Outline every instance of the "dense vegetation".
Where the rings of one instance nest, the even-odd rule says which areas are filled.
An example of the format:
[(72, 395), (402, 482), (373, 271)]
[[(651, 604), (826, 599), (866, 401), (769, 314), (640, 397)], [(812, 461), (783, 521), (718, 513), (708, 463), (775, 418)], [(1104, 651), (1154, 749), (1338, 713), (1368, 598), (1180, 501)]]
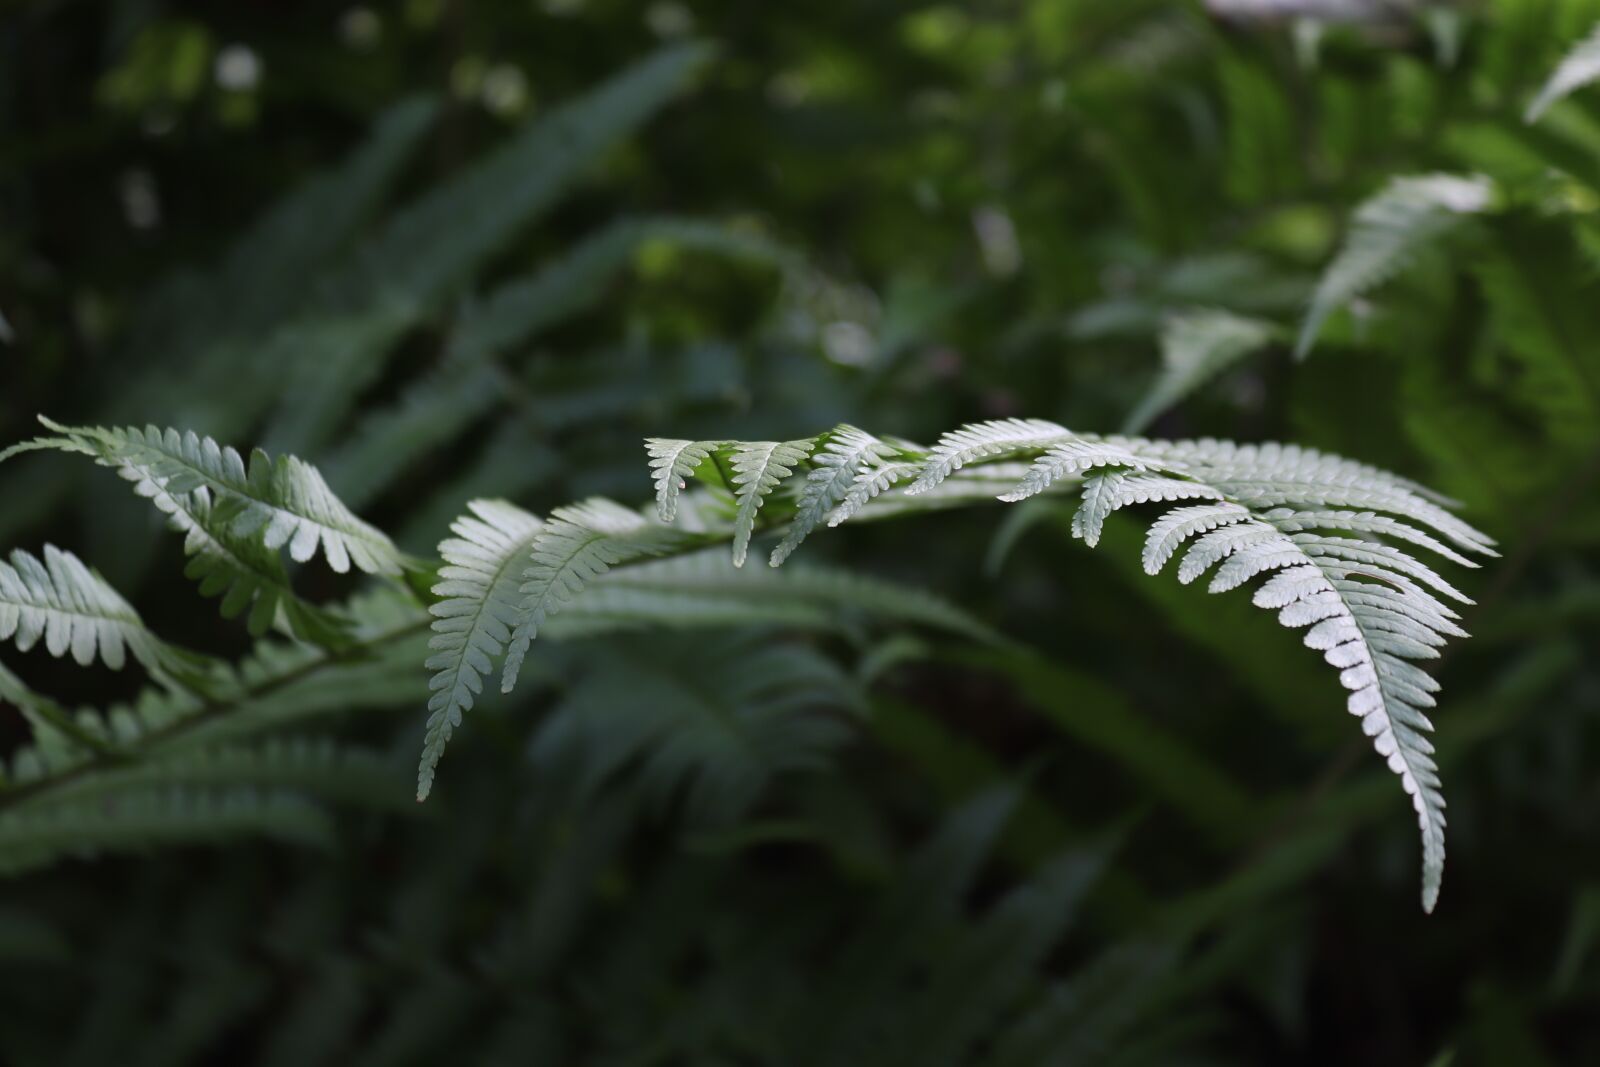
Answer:
[(1600, 302), (1600, 2), (1307, 0), (722, 3), (415, 0), (392, 9), (45, 3), (0, 21), (0, 359), (0, 711), (6, 722), (0, 790), (0, 1058), (8, 1063), (747, 1064), (1587, 1063), (1600, 1059), (1600, 665)]

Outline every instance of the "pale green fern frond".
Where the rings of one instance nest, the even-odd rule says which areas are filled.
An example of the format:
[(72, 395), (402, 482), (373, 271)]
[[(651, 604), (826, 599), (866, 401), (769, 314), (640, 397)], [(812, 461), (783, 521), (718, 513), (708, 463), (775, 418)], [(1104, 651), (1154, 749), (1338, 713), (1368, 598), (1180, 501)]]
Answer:
[(1149, 528), (1142, 556), (1143, 565), (1147, 574), (1156, 575), (1188, 539), (1238, 522), (1249, 517), (1250, 513), (1248, 509), (1232, 502), (1221, 501), (1212, 503), (1172, 509), (1157, 519)]
[(744, 564), (758, 513), (772, 491), (793, 473), (794, 468), (809, 456), (815, 446), (813, 440), (795, 440), (786, 442), (739, 442), (734, 444), (730, 460), (733, 473), (732, 479), (738, 504), (735, 520), (732, 552), (735, 566)]
[(172, 656), (143, 623), (136, 611), (107, 583), (72, 554), (46, 544), (43, 561), (20, 549), (12, 551), (9, 564), (0, 560), (0, 640), (10, 640), (23, 652), (41, 642), (53, 657), (71, 656), (80, 666), (91, 666), (97, 658), (113, 669), (122, 669), (129, 653), (149, 670), (159, 671), (170, 665)]
[[(1467, 562), (1466, 553), (1493, 555), (1493, 541), (1452, 514), (1445, 500), (1406, 479), (1332, 455), (1290, 445), (1237, 445), (1212, 439), (1171, 442), (1075, 434), (1053, 423), (1016, 419), (972, 425), (947, 434), (929, 454), (899, 450), (892, 459), (876, 454), (865, 461), (833, 517), (839, 521), (861, 511), (879, 519), (901, 513), (910, 505), (953, 507), (985, 495), (1007, 501), (1081, 488), (1072, 532), (1093, 546), (1111, 513), (1131, 505), (1204, 501), (1170, 509), (1152, 524), (1143, 554), (1146, 571), (1156, 573), (1182, 551), (1178, 578), (1187, 584), (1216, 568), (1210, 591), (1224, 592), (1265, 577), (1254, 598), (1290, 628), (1312, 627), (1306, 641), (1339, 670), (1351, 710), (1412, 799), (1423, 839), (1423, 907), (1433, 909), (1442, 875), (1444, 816), (1437, 771), (1425, 733), (1436, 684), (1412, 661), (1432, 659), (1448, 637), (1464, 636), (1455, 612), (1438, 597), (1464, 601), (1465, 595), (1401, 545), (1426, 548), (1454, 561)], [(711, 449), (705, 466), (733, 462), (751, 449), (770, 450), (773, 443), (728, 443)], [(827, 466), (826, 435), (813, 442), (805, 482)], [(794, 443), (803, 458), (807, 442)]]
[(1204, 470), (1209, 480), (1291, 479), (1323, 482), (1354, 482), (1400, 489), (1437, 504), (1456, 507), (1456, 502), (1411, 480), (1373, 466), (1298, 445), (1273, 442), (1244, 444), (1211, 438), (1171, 441), (1140, 439), (1110, 438), (1140, 455), (1174, 461), (1191, 470)]
[(1279, 331), (1274, 324), (1216, 309), (1198, 309), (1170, 317), (1164, 325), (1161, 336), (1162, 368), (1159, 378), (1127, 418), (1124, 428), (1127, 433), (1139, 433), (1161, 414), (1276, 338)]
[[(1263, 516), (1286, 533), (1317, 529), (1349, 531), (1399, 539), (1427, 549), (1464, 567), (1477, 568), (1479, 564), (1423, 531), (1392, 517), (1374, 512), (1328, 511), (1293, 511), (1286, 509), (1274, 509)], [(1478, 549), (1489, 555), (1495, 555), (1492, 549)]]
[(1325, 272), (1315, 292), (1294, 350), (1298, 359), (1307, 356), (1327, 318), (1355, 298), (1386, 281), (1403, 268), (1417, 252), (1443, 239), (1466, 219), (1490, 208), (1495, 188), (1488, 178), (1434, 174), (1396, 178), (1356, 210), (1345, 244)]
[[(195, 434), (173, 430), (62, 426), (41, 417), (43, 423), (63, 436), (58, 441), (65, 450), (81, 452), (91, 449), (100, 461), (145, 489), (141, 494), (178, 509), (177, 498), (204, 489), (216, 500), (203, 514), (223, 520), (219, 528), (227, 537), (257, 538), (269, 550), (286, 546), (296, 562), (308, 562), (321, 551), (332, 570), (344, 574), (353, 565), (369, 574), (398, 575), (405, 560), (387, 536), (352, 513), (329, 488), (317, 469), (293, 456), (270, 457), (259, 449), (252, 452), (248, 465), (236, 450)], [(202, 512), (197, 510), (186, 514), (190, 526), (199, 525)], [(212, 555), (219, 565), (225, 559), (219, 552)], [(240, 580), (250, 578), (246, 568)]]
[(1088, 479), (1084, 488), (1084, 504), (1074, 518), (1073, 527), (1075, 534), (1082, 537), (1092, 547), (1097, 544), (1106, 518), (1119, 509), (1135, 504), (1202, 499), (1221, 500), (1221, 494), (1213, 487), (1193, 481), (1117, 470)]
[(451, 529), (457, 535), (438, 546), (444, 563), (432, 592), (442, 599), (429, 609), (434, 618), (427, 669), (434, 672), (430, 685), (429, 716), (417, 787), (418, 800), (425, 799), (431, 788), (435, 767), (464, 711), (470, 710), (482, 688), (482, 677), (490, 672), (519, 622), (522, 578), (536, 539), (544, 526), (539, 519), (504, 501), (476, 500), (467, 505), (472, 514), (458, 519)]
[(1600, 25), (1597, 25), (1588, 36), (1576, 44), (1563, 58), (1526, 110), (1525, 121), (1529, 123), (1536, 122), (1550, 106), (1579, 89), (1600, 79)]
[(202, 488), (187, 494), (172, 494), (150, 480), (142, 480), (135, 489), (168, 515), (171, 527), (184, 534), (184, 549), (189, 558), (184, 574), (198, 583), (202, 596), (221, 596), (220, 611), (224, 618), (234, 618), (248, 610), (247, 628), (252, 635), (260, 636), (277, 623), (300, 639), (332, 647), (347, 643), (349, 622), (333, 612), (302, 600), (294, 591), (279, 554), (255, 539), (234, 535), (230, 513), (238, 506), (229, 501), (220, 506), (213, 504), (209, 490)]

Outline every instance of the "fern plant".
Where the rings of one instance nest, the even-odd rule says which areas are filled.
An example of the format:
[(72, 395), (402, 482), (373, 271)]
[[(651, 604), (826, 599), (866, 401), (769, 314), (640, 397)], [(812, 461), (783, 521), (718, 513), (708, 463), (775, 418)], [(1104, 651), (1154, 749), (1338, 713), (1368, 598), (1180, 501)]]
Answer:
[[(1339, 672), (1349, 709), (1411, 798), (1423, 841), (1423, 907), (1434, 908), (1444, 861), (1444, 802), (1427, 732), (1437, 685), (1416, 662), (1436, 658), (1448, 637), (1465, 635), (1449, 602), (1470, 601), (1408, 547), (1419, 547), (1471, 567), (1469, 554), (1494, 555), (1493, 542), (1451, 514), (1440, 499), (1409, 480), (1357, 463), (1293, 446), (1244, 446), (1210, 440), (1174, 442), (1077, 434), (1045, 420), (1014, 419), (963, 426), (927, 449), (877, 438), (847, 425), (813, 439), (779, 442), (651, 440), (646, 444), (657, 492), (656, 518), (676, 520), (686, 531), (680, 535), (616, 504), (598, 501), (557, 511), (548, 527), (521, 513), (501, 512), (495, 528), (481, 521), (499, 507), (481, 504), (456, 527), (465, 538), (443, 546), (454, 565), (433, 592), (449, 599), (435, 609), (435, 702), (419, 780), (419, 797), (426, 794), (443, 747), (494, 660), (504, 652), (509, 687), (526, 647), (552, 613), (580, 601), (585, 588), (613, 568), (727, 539), (737, 568), (758, 529), (784, 534), (768, 559), (775, 568), (820, 524), (964, 503), (985, 495), (1012, 502), (1047, 492), (1081, 492), (1072, 532), (1093, 547), (1111, 513), (1139, 503), (1176, 504), (1152, 523), (1144, 550), (1144, 569), (1154, 575), (1181, 552), (1178, 580), (1189, 584), (1216, 568), (1209, 589), (1224, 593), (1267, 575), (1252, 599), (1290, 628), (1307, 630), (1304, 641)], [(707, 485), (703, 497), (683, 496), (690, 477)]]
[[(1440, 498), (1405, 478), (1331, 455), (1289, 446), (1077, 434), (1046, 420), (1009, 419), (962, 426), (928, 449), (843, 426), (812, 439), (775, 442), (649, 440), (646, 444), (658, 499), (648, 513), (598, 498), (556, 510), (544, 521), (505, 502), (477, 501), (445, 543), (430, 606), (399, 607), (388, 628), (322, 642), (330, 663), (414, 635), (431, 616), (431, 712), (418, 779), (418, 799), (429, 795), (438, 761), (497, 660), (504, 660), (502, 689), (510, 691), (533, 639), (612, 575), (726, 542), (739, 569), (757, 532), (782, 533), (768, 560), (776, 568), (818, 526), (962, 505), (989, 498), (1018, 502), (1044, 493), (1080, 493), (1072, 533), (1093, 547), (1112, 513), (1137, 504), (1171, 505), (1150, 525), (1142, 557), (1147, 574), (1157, 574), (1179, 555), (1178, 578), (1187, 584), (1213, 571), (1209, 591), (1226, 592), (1265, 576), (1252, 597), (1339, 671), (1349, 709), (1411, 798), (1423, 841), (1423, 907), (1433, 909), (1444, 861), (1444, 800), (1428, 734), (1436, 684), (1417, 662), (1436, 658), (1448, 637), (1465, 635), (1450, 604), (1468, 598), (1409, 549), (1422, 548), (1462, 565), (1494, 552), (1492, 540), (1453, 516)], [(282, 547), (302, 561), (321, 551), (335, 570), (355, 566), (410, 589), (398, 576), (410, 564), (383, 535), (343, 507), (313, 468), (290, 456), (273, 461), (258, 451), (250, 462), (209, 440), (174, 432), (68, 428), (45, 423), (60, 432), (0, 454), (51, 449), (86, 455), (117, 470), (164, 513), (185, 515), (186, 544), (206, 546), (225, 538), (274, 560)], [(144, 629), (127, 605), (72, 557), (49, 548), (45, 567), (22, 553), (0, 576), (0, 626), (24, 648), (43, 636), (51, 652), (120, 665), (125, 646), (158, 675), (180, 659)], [(211, 685), (235, 694), (251, 685), (225, 671)], [(179, 720), (211, 710), (164, 709), (152, 721)], [(691, 477), (706, 488), (686, 493)]]

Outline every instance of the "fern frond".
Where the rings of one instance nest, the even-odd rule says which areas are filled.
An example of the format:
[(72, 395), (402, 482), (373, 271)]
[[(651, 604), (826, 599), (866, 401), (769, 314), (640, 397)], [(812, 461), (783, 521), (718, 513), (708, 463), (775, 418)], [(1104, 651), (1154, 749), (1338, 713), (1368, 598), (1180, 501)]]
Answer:
[(943, 435), (933, 448), (918, 477), (906, 491), (911, 495), (927, 492), (967, 464), (978, 460), (996, 459), (1043, 448), (1073, 439), (1073, 435), (1063, 427), (1044, 420), (1012, 418), (967, 425)]
[(278, 328), (253, 355), (285, 360), (292, 384), (271, 394), (284, 396), (266, 439), (282, 450), (309, 450), (322, 446), (363, 389), (377, 378), (398, 339), (436, 308), (486, 260), (553, 204), (602, 153), (628, 134), (679, 92), (690, 73), (711, 55), (708, 46), (688, 42), (662, 49), (581, 96), (536, 116), (499, 149), (401, 210), (318, 290), (329, 295)]
[(738, 506), (735, 518), (732, 553), (735, 565), (743, 567), (759, 510), (773, 490), (793, 473), (793, 468), (806, 459), (816, 444), (808, 439), (783, 442), (738, 442), (734, 444), (730, 462), (734, 472), (732, 479)]
[[(533, 749), (536, 762), (568, 772), (578, 768), (587, 789), (592, 789), (636, 759), (643, 789), (656, 805), (665, 806), (682, 790), (691, 822), (724, 824), (749, 810), (772, 779), (790, 772), (816, 769), (847, 734), (836, 713), (859, 701), (849, 678), (832, 661), (811, 648), (747, 639), (733, 641), (715, 678), (708, 680), (679, 643), (621, 650), (621, 670), (609, 665), (584, 679), (541, 731)], [(646, 680), (648, 696), (639, 698), (641, 679)]]
[(482, 677), (492, 670), (519, 621), (520, 581), (531, 551), (544, 523), (505, 501), (477, 500), (468, 503), (471, 515), (460, 517), (451, 529), (457, 535), (438, 546), (445, 564), (432, 591), (442, 599), (430, 608), (433, 633), (426, 668), (434, 673), (430, 683), (429, 717), (417, 784), (417, 800), (424, 800), (430, 791), (435, 767), (464, 711), (470, 710), (482, 688)]
[(1279, 331), (1274, 324), (1216, 309), (1200, 309), (1173, 316), (1166, 321), (1161, 334), (1162, 366), (1159, 378), (1127, 418), (1124, 429), (1128, 433), (1140, 432), (1161, 414), (1276, 338)]
[[(1424, 732), (1432, 728), (1422, 709), (1432, 706), (1436, 683), (1411, 661), (1432, 659), (1448, 637), (1464, 635), (1456, 614), (1438, 596), (1465, 602), (1467, 598), (1436, 571), (1389, 541), (1422, 547), (1466, 563), (1466, 552), (1493, 555), (1493, 541), (1446, 510), (1447, 500), (1406, 479), (1329, 454), (1277, 444), (1243, 445), (1213, 440), (1166, 442), (1132, 437), (1077, 435), (1053, 423), (1014, 419), (966, 426), (945, 435), (929, 454), (899, 449), (894, 459), (867, 455), (833, 518), (839, 521), (869, 507), (876, 516), (896, 514), (912, 499), (943, 507), (968, 502), (981, 492), (1009, 502), (1070, 487), (1068, 479), (1084, 476), (1071, 531), (1093, 546), (1110, 513), (1133, 504), (1208, 501), (1171, 509), (1154, 521), (1143, 549), (1144, 568), (1153, 575), (1182, 550), (1178, 578), (1186, 584), (1217, 568), (1209, 589), (1222, 593), (1262, 578), (1253, 600), (1291, 628), (1310, 628), (1305, 642), (1339, 670), (1350, 707), (1412, 800), (1423, 839), (1423, 904), (1431, 911), (1442, 877), (1444, 816), (1438, 776)], [(774, 444), (732, 442), (721, 449), (735, 456), (751, 448), (768, 455)], [(809, 444), (826, 449), (827, 435)]]
[(1488, 210), (1495, 191), (1489, 178), (1433, 174), (1392, 179), (1386, 187), (1357, 208), (1345, 244), (1325, 272), (1315, 292), (1294, 351), (1298, 359), (1308, 355), (1325, 320), (1350, 301), (1386, 281), (1402, 269), (1418, 251), (1437, 242), (1456, 229), (1465, 218)]
[(301, 845), (328, 848), (333, 844), (333, 829), (326, 814), (308, 801), (289, 794), (240, 789), (218, 792), (155, 788), (128, 792), (113, 799), (95, 798), (33, 810), (0, 812), (0, 875), (14, 875), (44, 866), (64, 856), (84, 856), (109, 851), (141, 851), (154, 847), (230, 840), (250, 833)]
[[(215, 497), (215, 504), (202, 513), (222, 520), (220, 528), (228, 537), (258, 538), (267, 549), (285, 547), (296, 562), (310, 561), (320, 549), (333, 571), (347, 573), (352, 563), (367, 574), (398, 575), (404, 558), (385, 534), (357, 517), (332, 493), (317, 469), (291, 455), (273, 459), (258, 449), (251, 454), (248, 466), (237, 451), (198, 434), (148, 428), (66, 427), (40, 417), (45, 425), (61, 434), (60, 443), (65, 450), (82, 452), (91, 447), (102, 464), (117, 470), (157, 503), (177, 506), (176, 497), (204, 490)], [(188, 513), (190, 524), (200, 524), (202, 510)], [(227, 558), (218, 552), (211, 557), (221, 566)], [(249, 569), (243, 568), (238, 580), (249, 580)]]
[(363, 143), (332, 167), (294, 189), (232, 243), (225, 258), (201, 276), (186, 275), (162, 286), (139, 310), (128, 346), (118, 357), (126, 372), (121, 387), (108, 390), (119, 418), (143, 417), (158, 411), (173, 419), (188, 412), (207, 420), (204, 429), (222, 433), (244, 428), (278, 392), (272, 376), (283, 369), (282, 361), (260, 360), (259, 338), (271, 335), (305, 298), (308, 280), (369, 224), (374, 209), (432, 127), (439, 101), (415, 96), (391, 107), (380, 117)]
[(0, 640), (11, 640), (24, 653), (43, 640), (48, 653), (58, 658), (69, 654), (81, 666), (91, 666), (98, 658), (115, 671), (123, 668), (128, 652), (149, 670), (158, 671), (171, 664), (171, 657), (133, 609), (110, 585), (70, 553), (46, 544), (43, 561), (20, 549), (13, 551), (8, 564), (0, 560)]
[[(808, 476), (799, 496), (796, 513), (784, 538), (772, 553), (769, 562), (772, 567), (779, 567), (818, 525), (840, 507), (853, 489), (864, 466), (876, 463), (895, 452), (893, 447), (852, 426), (842, 425), (826, 435), (820, 447), (811, 457), (814, 468)], [(670, 516), (663, 515), (664, 521), (671, 521)]]
[[(22, 746), (15, 755), (38, 759), (41, 768), (65, 766), (88, 754), (99, 754), (115, 757), (121, 755), (119, 747), (97, 723), (85, 723), (54, 701), (34, 691), (0, 661), (0, 700), (12, 705), (28, 720), (33, 732), (32, 746)], [(31, 752), (32, 757), (22, 755)]]
[(1430, 912), (1437, 900), (1444, 859), (1444, 803), (1431, 747), (1422, 733), (1433, 728), (1421, 709), (1434, 705), (1431, 693), (1438, 686), (1409, 660), (1434, 658), (1447, 635), (1461, 634), (1453, 612), (1410, 580), (1413, 576), (1462, 600), (1466, 598), (1426, 566), (1397, 549), (1373, 542), (1285, 533), (1264, 517), (1247, 517), (1211, 531), (1194, 542), (1180, 569), (1180, 581), (1192, 581), (1218, 562), (1225, 560), (1211, 586), (1213, 593), (1231, 589), (1266, 571), (1277, 572), (1254, 594), (1255, 605), (1277, 611), (1280, 623), (1291, 628), (1313, 627), (1304, 640), (1340, 672), (1341, 684), (1352, 692), (1347, 704), (1413, 801), (1423, 841), (1423, 907)]
[(674, 558), (643, 561), (635, 565), (612, 570), (589, 585), (582, 596), (557, 619), (549, 620), (545, 633), (564, 638), (641, 627), (662, 628), (707, 627), (768, 624), (823, 629), (837, 628), (842, 616), (851, 615), (949, 631), (986, 643), (1001, 643), (1004, 639), (987, 625), (947, 601), (924, 590), (863, 576), (841, 569), (802, 565), (777, 568), (734, 568), (723, 551), (705, 550)]
[(1525, 121), (1530, 124), (1535, 122), (1556, 102), (1600, 78), (1600, 25), (1597, 25), (1588, 36), (1573, 46), (1562, 59), (1525, 112)]
[(397, 788), (389, 761), (374, 752), (343, 746), (327, 738), (290, 738), (272, 738), (254, 745), (234, 744), (193, 749), (115, 764), (72, 779), (47, 794), (25, 798), (11, 810), (18, 812), (36, 812), (93, 797), (103, 803), (112, 803), (117, 795), (140, 790), (248, 787), (253, 789), (286, 790), (350, 802), (392, 806), (404, 801), (404, 792)]

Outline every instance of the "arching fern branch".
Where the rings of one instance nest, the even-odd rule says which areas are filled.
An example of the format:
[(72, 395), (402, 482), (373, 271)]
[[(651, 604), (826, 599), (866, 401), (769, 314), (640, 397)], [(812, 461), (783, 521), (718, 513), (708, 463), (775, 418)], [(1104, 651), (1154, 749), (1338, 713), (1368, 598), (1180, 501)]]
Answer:
[(681, 493), (690, 477), (707, 479), (716, 498), (734, 490), (736, 511), (696, 505), (682, 522), (700, 537), (674, 544), (639, 514), (609, 503), (563, 513), (559, 535), (547, 529), (533, 539), (516, 632), (530, 640), (553, 608), (569, 606), (592, 580), (616, 566), (720, 538), (733, 544), (736, 564), (761, 520), (772, 531), (789, 530), (772, 562), (782, 563), (797, 528), (810, 533), (826, 511), (831, 523), (901, 514), (911, 508), (957, 506), (987, 496), (1013, 502), (1046, 492), (1080, 491), (1073, 533), (1094, 546), (1110, 513), (1139, 503), (1173, 504), (1152, 524), (1145, 551), (1145, 568), (1154, 575), (1181, 552), (1179, 580), (1190, 583), (1215, 568), (1210, 591), (1225, 592), (1264, 577), (1253, 598), (1289, 628), (1308, 629), (1304, 641), (1338, 670), (1350, 709), (1413, 801), (1423, 842), (1423, 906), (1433, 909), (1444, 867), (1444, 803), (1427, 733), (1437, 685), (1416, 663), (1436, 656), (1448, 637), (1464, 635), (1448, 602), (1467, 598), (1407, 548), (1422, 547), (1469, 566), (1469, 554), (1493, 555), (1492, 541), (1450, 513), (1446, 502), (1406, 479), (1359, 463), (1295, 446), (1243, 445), (1211, 440), (1167, 442), (1131, 437), (1078, 434), (1045, 420), (1009, 419), (963, 426), (927, 449), (899, 442), (887, 446), (849, 426), (791, 443), (649, 441), (661, 513), (683, 512)]

